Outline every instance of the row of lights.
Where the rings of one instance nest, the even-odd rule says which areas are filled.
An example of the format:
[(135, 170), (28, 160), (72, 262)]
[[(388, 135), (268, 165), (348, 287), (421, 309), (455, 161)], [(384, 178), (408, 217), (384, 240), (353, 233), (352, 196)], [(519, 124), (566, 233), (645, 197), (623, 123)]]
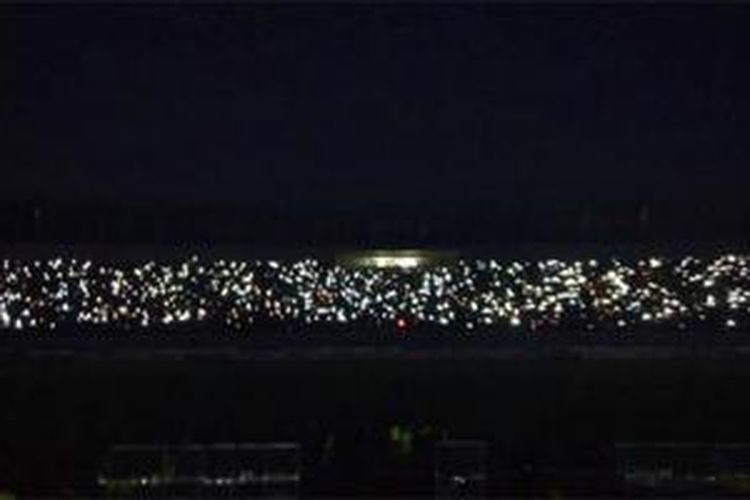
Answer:
[(651, 258), (628, 262), (616, 259), (569, 262), (557, 259), (522, 261), (473, 260), (433, 266), (351, 267), (329, 264), (313, 259), (290, 261), (204, 261), (196, 257), (174, 264), (151, 262), (137, 265), (109, 265), (63, 258), (31, 262), (3, 260), (0, 270), (0, 327), (8, 329), (52, 329), (71, 324), (117, 325), (147, 328), (154, 326), (218, 321), (242, 330), (260, 321), (278, 321), (306, 325), (334, 323), (390, 323), (402, 330), (415, 323), (457, 327), (465, 330), (503, 328), (553, 329), (568, 326), (635, 328), (658, 324), (683, 326), (697, 322), (716, 321), (731, 329), (746, 321), (750, 312), (750, 262), (746, 256), (729, 254), (706, 260), (688, 256), (678, 259)]

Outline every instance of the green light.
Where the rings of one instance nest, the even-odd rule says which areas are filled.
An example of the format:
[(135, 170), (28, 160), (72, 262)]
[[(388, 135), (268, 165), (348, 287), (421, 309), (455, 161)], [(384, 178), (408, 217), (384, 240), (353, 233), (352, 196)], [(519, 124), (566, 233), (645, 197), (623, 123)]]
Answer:
[(390, 437), (391, 441), (395, 442), (399, 442), (401, 439), (401, 431), (399, 426), (395, 425), (390, 427)]

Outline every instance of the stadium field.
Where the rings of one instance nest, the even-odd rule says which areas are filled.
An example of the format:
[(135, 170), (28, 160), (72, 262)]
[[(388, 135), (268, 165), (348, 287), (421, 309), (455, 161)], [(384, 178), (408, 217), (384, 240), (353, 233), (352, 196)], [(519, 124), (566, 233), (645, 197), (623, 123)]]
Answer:
[[(750, 409), (746, 395), (750, 366), (742, 359), (434, 359), (182, 359), (94, 359), (58, 358), (5, 360), (0, 367), (0, 384), (3, 388), (0, 416), (0, 466), (4, 472), (1, 487), (24, 495), (97, 494), (96, 477), (109, 450), (116, 444), (162, 444), (289, 441), (300, 443), (303, 451), (302, 492), (306, 494), (397, 495), (432, 494), (433, 445), (440, 439), (479, 439), (490, 445), (489, 471), (491, 491), (498, 494), (521, 494), (525, 488), (537, 488), (540, 494), (554, 483), (570, 493), (618, 494), (613, 446), (619, 442), (750, 442)], [(396, 425), (414, 435), (413, 451), (407, 455), (393, 451), (388, 435)]]

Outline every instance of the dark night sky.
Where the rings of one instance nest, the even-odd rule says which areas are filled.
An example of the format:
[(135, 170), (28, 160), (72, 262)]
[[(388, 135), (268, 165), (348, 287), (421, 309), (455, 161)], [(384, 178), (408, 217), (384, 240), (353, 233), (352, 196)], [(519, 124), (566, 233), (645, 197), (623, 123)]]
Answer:
[(411, 199), (508, 201), (657, 200), (690, 203), (697, 198), (745, 207), (749, 165), (750, 90), (750, 9), (740, 6), (470, 6), (249, 6), (6, 6), (0, 7), (0, 120), (3, 199), (230, 202), (284, 200), (288, 202), (359, 200), (398, 203)]

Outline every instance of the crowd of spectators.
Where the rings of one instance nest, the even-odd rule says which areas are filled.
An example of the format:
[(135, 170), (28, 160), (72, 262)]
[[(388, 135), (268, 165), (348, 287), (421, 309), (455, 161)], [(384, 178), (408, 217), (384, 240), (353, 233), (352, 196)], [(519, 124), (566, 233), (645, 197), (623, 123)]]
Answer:
[(341, 265), (314, 259), (287, 261), (207, 261), (195, 256), (178, 263), (154, 262), (117, 265), (61, 258), (34, 261), (2, 260), (0, 270), (0, 328), (8, 330), (52, 330), (67, 325), (106, 325), (131, 329), (183, 324), (219, 324), (233, 331), (250, 334), (261, 325), (280, 324), (298, 327), (303, 334), (308, 326), (337, 324), (392, 329), (406, 333), (417, 327), (443, 328), (464, 333), (530, 331), (545, 333), (563, 329), (629, 331), (661, 325), (677, 331), (699, 324), (712, 325), (720, 331), (744, 329), (750, 318), (750, 256), (726, 254), (707, 259), (697, 257), (563, 261), (554, 259), (531, 261), (464, 260), (412, 268), (374, 268)]

